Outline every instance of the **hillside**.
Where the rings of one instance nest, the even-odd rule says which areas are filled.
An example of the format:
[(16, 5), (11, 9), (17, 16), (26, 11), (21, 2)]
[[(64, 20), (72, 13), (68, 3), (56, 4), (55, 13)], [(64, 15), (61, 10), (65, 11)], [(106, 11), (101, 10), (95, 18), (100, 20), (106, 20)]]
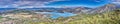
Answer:
[[(33, 22), (29, 24), (120, 24), (119, 20), (120, 21), (120, 10), (115, 10), (110, 12), (100, 13), (100, 14), (91, 14), (89, 15), (89, 14), (80, 14), (76, 16), (71, 17), (63, 19), (63, 18), (59, 18), (56, 21), (53, 21), (53, 22)], [(80, 17), (82, 17), (81, 19)], [(82, 16), (81, 16), (82, 15)]]
[[(120, 10), (117, 6), (116, 8), (116, 5), (112, 4), (107, 4), (107, 5), (100, 7), (92, 9), (90, 8), (83, 7), (79, 7), (73, 8), (75, 7), (71, 8), (30, 8), (20, 9), (16, 9), (8, 11), (2, 12), (0, 16), (0, 24), (120, 24), (119, 20), (120, 22)], [(50, 18), (51, 14), (43, 14), (39, 12), (41, 12), (46, 13), (44, 12), (55, 12), (55, 11), (59, 13), (55, 15), (59, 15), (61, 13), (67, 12), (76, 14), (78, 15), (66, 17), (62, 17), (63, 14), (59, 16), (61, 17), (54, 19)], [(54, 14), (56, 13), (52, 13)], [(36, 13), (37, 12), (39, 13)]]

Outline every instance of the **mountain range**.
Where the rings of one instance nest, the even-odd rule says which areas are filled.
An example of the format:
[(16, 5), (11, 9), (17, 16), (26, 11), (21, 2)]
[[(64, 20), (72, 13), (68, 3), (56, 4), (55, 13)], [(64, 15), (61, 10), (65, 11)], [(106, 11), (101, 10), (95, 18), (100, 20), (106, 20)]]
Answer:
[[(112, 4), (108, 4), (106, 5), (105, 5), (101, 7), (94, 8), (82, 7), (73, 7), (61, 8), (25, 8), (21, 9), (17, 8), (0, 8), (0, 14), (13, 13), (20, 12), (57, 12), (62, 13), (66, 12), (78, 14), (76, 13), (85, 13), (89, 14), (98, 13), (103, 13), (103, 12), (115, 10), (115, 9), (120, 8), (120, 5)], [(15, 12), (15, 11), (16, 11), (17, 12)]]

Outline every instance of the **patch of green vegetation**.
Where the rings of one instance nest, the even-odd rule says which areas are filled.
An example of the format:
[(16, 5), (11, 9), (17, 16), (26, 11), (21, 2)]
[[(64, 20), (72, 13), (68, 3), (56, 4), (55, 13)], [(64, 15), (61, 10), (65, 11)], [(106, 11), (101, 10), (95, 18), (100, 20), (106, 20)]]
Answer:
[(0, 22), (4, 21), (1, 19), (4, 17), (0, 16)]
[(0, 16), (0, 19), (4, 17)]
[[(62, 18), (62, 17), (55, 20), (49, 21), (37, 22), (29, 21), (28, 24), (120, 24), (120, 10), (118, 10), (120, 9), (109, 12), (102, 13), (96, 14), (81, 14), (67, 18)], [(46, 20), (48, 20), (47, 18)], [(30, 19), (29, 18), (29, 20), (30, 20)]]
[(104, 14), (97, 14), (92, 16), (88, 15), (91, 17), (86, 17), (80, 20), (76, 20), (68, 22), (68, 24), (120, 24), (120, 10), (115, 10), (115, 11), (103, 13)]

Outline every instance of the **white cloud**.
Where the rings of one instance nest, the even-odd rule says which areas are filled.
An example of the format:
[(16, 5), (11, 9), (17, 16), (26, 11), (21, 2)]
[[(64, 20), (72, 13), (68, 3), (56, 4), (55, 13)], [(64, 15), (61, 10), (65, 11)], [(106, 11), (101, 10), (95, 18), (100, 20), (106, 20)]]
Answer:
[(120, 2), (111, 2), (115, 4), (120, 4)]
[(16, 7), (23, 8), (28, 8), (41, 7), (45, 7), (45, 4), (49, 4), (50, 2), (61, 1), (59, 0), (17, 0), (19, 1), (11, 0), (0, 0), (0, 8), (18, 8)]

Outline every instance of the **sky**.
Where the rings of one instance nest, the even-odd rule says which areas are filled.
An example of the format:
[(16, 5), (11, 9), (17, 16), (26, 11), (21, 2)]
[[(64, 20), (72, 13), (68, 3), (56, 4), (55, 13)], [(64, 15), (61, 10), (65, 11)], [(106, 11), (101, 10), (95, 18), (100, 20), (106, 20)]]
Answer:
[(106, 4), (107, 4), (111, 1), (109, 0), (0, 0), (0, 8), (35, 8), (48, 7), (61, 7), (65, 6), (66, 7), (77, 7), (81, 6), (82, 7), (88, 7), (93, 8), (103, 6)]

